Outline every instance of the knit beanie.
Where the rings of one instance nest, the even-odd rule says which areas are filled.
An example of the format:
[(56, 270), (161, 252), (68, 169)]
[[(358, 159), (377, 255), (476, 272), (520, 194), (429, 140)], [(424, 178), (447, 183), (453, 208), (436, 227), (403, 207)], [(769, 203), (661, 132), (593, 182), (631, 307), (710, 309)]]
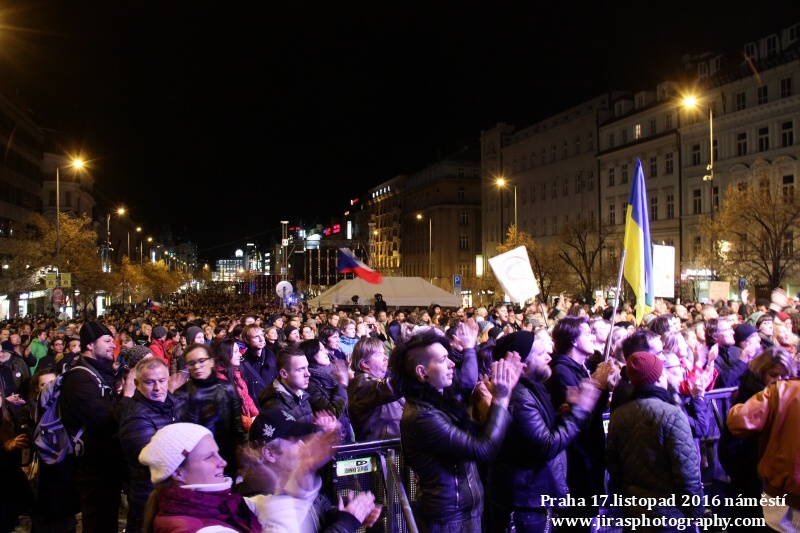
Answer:
[(187, 329), (186, 334), (187, 343), (190, 344), (194, 343), (194, 340), (197, 335), (204, 332), (200, 327), (193, 326)]
[(200, 425), (189, 423), (174, 423), (166, 426), (156, 432), (149, 443), (142, 450), (139, 455), (139, 463), (150, 468), (151, 482), (155, 484), (166, 480), (173, 474), (203, 437), (212, 435), (211, 431)]
[(631, 383), (634, 387), (646, 385), (652, 385), (658, 381), (663, 371), (663, 362), (655, 355), (648, 352), (640, 351), (632, 354), (627, 360), (626, 372)]
[(153, 329), (151, 337), (153, 339), (160, 339), (165, 338), (167, 334), (167, 329), (162, 326), (157, 326)]
[(737, 326), (734, 333), (735, 344), (737, 345), (746, 340), (753, 334), (758, 333), (758, 330), (755, 326), (745, 323)]
[(134, 344), (134, 346), (121, 349), (120, 354), (119, 354), (129, 368), (134, 368), (142, 359), (151, 354), (150, 349), (146, 346)]
[(1, 342), (0, 345), (0, 351), (8, 352), (13, 354), (14, 352), (14, 346), (10, 340), (6, 340)]
[(113, 336), (112, 335), (111, 331), (103, 324), (97, 321), (89, 321), (84, 323), (80, 330), (81, 349), (86, 351), (88, 344), (92, 343), (99, 338), (105, 335)]
[(535, 340), (535, 334), (527, 331), (518, 331), (502, 337), (498, 340), (496, 345), (493, 350), (493, 360), (497, 361), (505, 357), (508, 352), (517, 352), (524, 362), (527, 358)]
[(288, 338), (290, 334), (294, 331), (298, 330), (298, 328), (294, 326), (289, 325), (284, 328), (284, 333), (287, 338)]

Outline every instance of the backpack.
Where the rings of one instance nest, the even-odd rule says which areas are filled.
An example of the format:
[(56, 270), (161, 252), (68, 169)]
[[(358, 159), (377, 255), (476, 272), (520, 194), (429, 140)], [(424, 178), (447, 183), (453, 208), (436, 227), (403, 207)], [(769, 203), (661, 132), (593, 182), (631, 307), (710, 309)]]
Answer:
[(90, 369), (82, 366), (76, 366), (61, 375), (54, 381), (45, 386), (40, 393), (36, 407), (36, 418), (38, 422), (33, 434), (34, 445), (41, 459), (47, 464), (53, 465), (61, 462), (69, 455), (81, 456), (83, 451), (83, 444), (81, 437), (87, 426), (82, 427), (74, 436), (70, 436), (62, 420), (59, 399), (64, 379), (71, 372), (80, 371), (89, 372), (97, 381), (102, 397), (105, 393), (105, 387), (100, 377)]

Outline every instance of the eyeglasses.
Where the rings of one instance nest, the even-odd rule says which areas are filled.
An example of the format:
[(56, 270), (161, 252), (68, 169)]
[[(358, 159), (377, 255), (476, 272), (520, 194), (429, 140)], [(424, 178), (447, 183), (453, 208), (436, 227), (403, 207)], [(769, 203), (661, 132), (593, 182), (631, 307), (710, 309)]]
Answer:
[(206, 358), (202, 358), (192, 361), (188, 361), (186, 362), (187, 366), (192, 367), (196, 366), (197, 365), (204, 365), (209, 361), (212, 359), (207, 357)]

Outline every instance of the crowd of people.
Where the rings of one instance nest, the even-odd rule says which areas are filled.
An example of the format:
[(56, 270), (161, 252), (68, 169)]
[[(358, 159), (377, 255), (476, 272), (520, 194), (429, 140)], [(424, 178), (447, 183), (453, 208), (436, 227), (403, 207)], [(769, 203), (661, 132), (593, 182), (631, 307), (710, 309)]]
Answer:
[[(78, 512), (85, 532), (117, 532), (120, 505), (127, 502), (127, 532), (263, 531), (344, 532), (375, 525), (385, 511), (371, 492), (349, 493), (338, 499), (323, 487), (321, 469), (332, 460), (338, 444), (400, 438), (405, 464), (413, 470), (420, 494), (414, 513), (419, 529), (432, 532), (587, 531), (612, 494), (628, 499), (612, 515), (652, 519), (644, 531), (674, 531), (678, 522), (709, 516), (703, 486), (721, 462), (731, 493), (751, 503), (727, 510), (731, 518), (762, 518), (776, 531), (796, 531), (800, 522), (800, 471), (794, 436), (800, 421), (797, 354), (800, 314), (790, 299), (779, 306), (766, 301), (684, 305), (661, 302), (638, 326), (627, 303), (615, 313), (601, 298), (591, 307), (562, 298), (550, 309), (546, 305), (394, 309), (380, 297), (375, 308), (316, 310), (236, 303), (202, 291), (161, 309), (112, 312), (95, 320), (24, 317), (0, 323), (0, 482), (0, 532), (15, 530), (20, 515), (30, 516), (32, 532), (74, 532)], [(40, 392), (58, 385), (60, 416), (78, 452), (53, 465), (37, 460), (31, 436), (41, 411)], [(737, 388), (727, 424), (719, 428), (705, 394), (720, 388)], [(774, 498), (762, 507), (762, 493)]]

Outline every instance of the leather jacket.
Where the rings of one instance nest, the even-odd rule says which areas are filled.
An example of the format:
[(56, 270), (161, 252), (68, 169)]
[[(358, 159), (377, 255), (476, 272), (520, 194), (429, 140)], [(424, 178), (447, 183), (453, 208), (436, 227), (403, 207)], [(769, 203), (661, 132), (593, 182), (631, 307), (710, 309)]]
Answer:
[(407, 396), (403, 414), (400, 424), (402, 445), (407, 464), (418, 474), (423, 514), (429, 524), (442, 524), (465, 520), (480, 515), (483, 508), (483, 490), (477, 467), (477, 461), (486, 463), (493, 459), (499, 450), (512, 417), (505, 408), (493, 403), (483, 426), (472, 431), (461, 429), (455, 416), (439, 409), (424, 396)]
[(202, 425), (211, 431), (219, 448), (219, 455), (227, 461), (228, 465), (225, 470), (226, 475), (236, 474), (235, 448), (248, 440), (243, 428), (241, 415), (242, 403), (239, 394), (234, 385), (227, 381), (221, 380), (213, 372), (210, 377), (202, 381), (191, 379), (175, 391), (175, 396), (186, 400), (181, 413), (181, 421)]

